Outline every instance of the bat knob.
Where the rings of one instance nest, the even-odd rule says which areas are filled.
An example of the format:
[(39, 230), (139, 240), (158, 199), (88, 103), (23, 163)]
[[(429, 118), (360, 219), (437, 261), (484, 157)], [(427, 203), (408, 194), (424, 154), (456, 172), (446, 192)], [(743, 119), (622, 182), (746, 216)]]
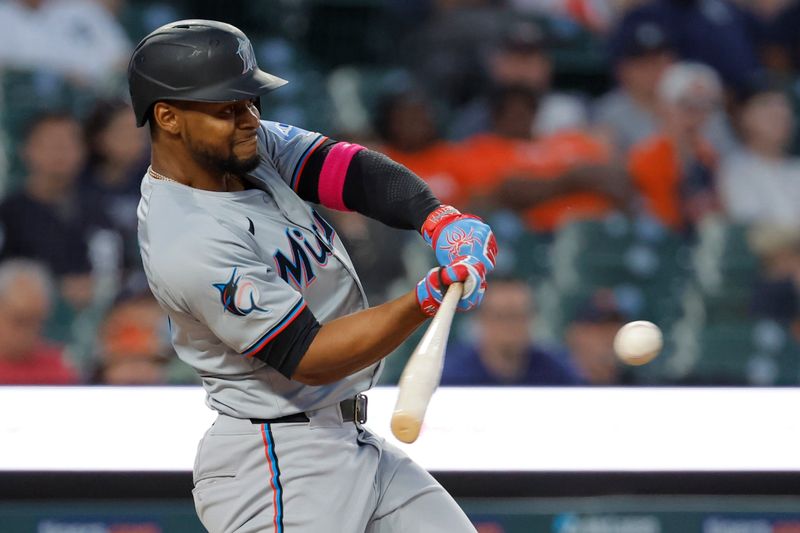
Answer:
[(395, 437), (402, 442), (409, 444), (415, 442), (419, 435), (421, 428), (421, 421), (417, 419), (410, 414), (402, 411), (398, 411), (393, 414), (391, 421), (391, 430)]

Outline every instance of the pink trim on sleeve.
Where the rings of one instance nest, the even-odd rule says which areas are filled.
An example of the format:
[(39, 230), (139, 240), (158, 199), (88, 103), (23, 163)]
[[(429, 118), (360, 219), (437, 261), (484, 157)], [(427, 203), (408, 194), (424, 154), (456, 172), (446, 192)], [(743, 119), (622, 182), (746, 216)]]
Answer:
[(339, 142), (333, 146), (327, 155), (321, 170), (318, 185), (319, 198), (322, 205), (337, 210), (348, 211), (343, 200), (343, 189), (348, 167), (356, 153), (364, 149), (361, 145)]

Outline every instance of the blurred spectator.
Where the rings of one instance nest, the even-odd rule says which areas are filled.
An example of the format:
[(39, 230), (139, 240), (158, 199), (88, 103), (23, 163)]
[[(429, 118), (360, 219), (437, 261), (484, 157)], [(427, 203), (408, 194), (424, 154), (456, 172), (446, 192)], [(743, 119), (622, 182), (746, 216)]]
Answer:
[(788, 6), (795, 3), (795, 0), (732, 0), (742, 9), (749, 10), (761, 19), (770, 19), (778, 15)]
[[(663, 74), (667, 68), (676, 62), (676, 50), (662, 22), (651, 20), (643, 20), (635, 24), (630, 24), (621, 30), (610, 48), (612, 65), (614, 65), (618, 86), (595, 103), (593, 122), (599, 127), (599, 133), (609, 136), (619, 155), (626, 156), (633, 145), (658, 132), (658, 101), (657, 88)], [(727, 153), (737, 148), (732, 129), (724, 112), (720, 107), (709, 119), (703, 127), (703, 134), (718, 152)]]
[(455, 106), (460, 106), (475, 97), (482, 83), (481, 52), (487, 43), (494, 42), (500, 34), (507, 12), (497, 3), (490, 0), (437, 0), (430, 3), (434, 10), (421, 24), (416, 20), (416, 30), (408, 33), (398, 47), (402, 52), (398, 56), (425, 84), (430, 91)]
[(541, 13), (560, 18), (569, 18), (591, 31), (602, 34), (606, 33), (615, 22), (619, 18), (628, 10), (647, 1), (648, 0), (510, 0), (509, 4), (516, 11), (528, 13)]
[(92, 299), (92, 284), (90, 256), (90, 244), (101, 228), (109, 227), (108, 221), (90, 197), (76, 193), (76, 180), (84, 162), (85, 150), (80, 124), (69, 114), (46, 113), (37, 117), (29, 126), (22, 145), (22, 155), (27, 172), (23, 188), (5, 198), (0, 204), (0, 223), (2, 227), (2, 257), (26, 257), (42, 261), (57, 278), (61, 295), (75, 308), (85, 307)]
[(90, 0), (6, 0), (0, 4), (0, 68), (5, 67), (30, 70), (46, 70), (59, 73), (75, 81), (87, 83), (96, 83), (116, 72), (121, 73), (127, 63), (130, 50), (130, 44), (122, 28), (109, 11), (100, 3)]
[(756, 316), (769, 318), (793, 326), (795, 337), (800, 338), (800, 228), (777, 227), (768, 225), (751, 227), (748, 236), (749, 245), (759, 258), (761, 263), (759, 278), (753, 288), (752, 312)]
[(655, 133), (657, 128), (657, 87), (663, 73), (675, 60), (673, 48), (660, 22), (645, 21), (638, 25), (626, 27), (627, 33), (619, 36), (620, 42), (613, 61), (618, 86), (598, 100), (593, 111), (595, 123), (606, 132), (619, 153), (626, 154), (634, 144)]
[(44, 325), (51, 311), (51, 280), (45, 268), (37, 262), (17, 259), (0, 263), (0, 384), (74, 384), (79, 381), (78, 374), (66, 359), (62, 348), (45, 340), (42, 335)]
[(789, 99), (781, 90), (774, 88), (763, 88), (753, 93), (742, 103), (738, 123), (743, 148), (723, 161), (718, 176), (721, 199), (726, 212), (733, 221), (746, 224), (767, 224), (800, 230), (800, 158), (789, 156), (788, 151), (795, 127), (795, 119)]
[(800, 34), (797, 30), (800, 25), (800, 2), (789, 0), (771, 17), (770, 12), (766, 13), (764, 18), (768, 18), (766, 33), (767, 63), (770, 68), (777, 71), (791, 74), (793, 70), (800, 69)]
[(619, 384), (621, 376), (618, 360), (613, 349), (613, 340), (620, 327), (627, 321), (616, 302), (613, 292), (609, 289), (602, 289), (594, 293), (585, 304), (581, 306), (575, 316), (566, 328), (565, 339), (567, 347), (575, 364), (588, 383), (598, 385)]
[(449, 129), (449, 137), (463, 139), (472, 135), (488, 131), (492, 128), (492, 107), (490, 91), (497, 87), (518, 86), (527, 88), (539, 96), (538, 111), (527, 128), (537, 135), (553, 133), (560, 130), (586, 126), (586, 109), (582, 102), (573, 96), (552, 91), (553, 65), (548, 50), (549, 40), (540, 24), (529, 20), (516, 20), (507, 25), (500, 43), (487, 55), (486, 68), (489, 78), (489, 91), (485, 91), (460, 109), (453, 119)]
[(376, 118), (376, 131), (384, 143), (379, 149), (391, 158), (407, 167), (421, 177), (431, 188), (433, 192), (443, 203), (463, 208), (468, 199), (468, 192), (459, 180), (464, 173), (464, 167), (472, 164), (452, 143), (442, 140), (438, 133), (432, 103), (420, 92), (409, 90), (385, 96), (379, 105)]
[(137, 208), (140, 197), (140, 183), (148, 165), (149, 155), (146, 151), (146, 138), (143, 131), (136, 127), (134, 115), (130, 105), (122, 101), (110, 101), (102, 100), (97, 102), (85, 122), (84, 128), (88, 151), (88, 162), (80, 181), (81, 193), (90, 197), (96, 202), (95, 210), (100, 208), (123, 240), (123, 265), (126, 271), (141, 271), (141, 264), (137, 236)]
[(162, 309), (148, 291), (137, 294), (122, 296), (112, 307), (100, 328), (98, 338), (98, 365), (92, 378), (93, 383), (112, 385), (126, 385), (165, 384), (169, 381), (168, 368), (169, 356), (173, 354), (166, 331), (167, 319)]
[(492, 288), (486, 292), (484, 301), (475, 313), (476, 339), (474, 343), (453, 342), (448, 346), (441, 383), (447, 385), (574, 385), (582, 383), (582, 379), (572, 366), (566, 353), (560, 350), (549, 349), (538, 345), (532, 340), (531, 328), (534, 317), (532, 290), (523, 280), (495, 278), (492, 282)]
[(727, 0), (653, 0), (627, 12), (609, 39), (613, 50), (618, 48), (631, 28), (648, 21), (664, 24), (669, 40), (674, 44), (680, 59), (705, 63), (718, 71), (726, 84), (737, 90), (747, 88), (753, 80), (761, 75), (761, 67), (756, 50), (757, 30), (755, 16)]
[(634, 146), (630, 153), (629, 169), (644, 199), (644, 208), (664, 225), (675, 230), (690, 230), (703, 216), (718, 209), (714, 178), (718, 155), (702, 133), (707, 120), (719, 105), (722, 95), (722, 87), (718, 76), (710, 67), (697, 63), (676, 63), (664, 73), (658, 88), (660, 132)]
[(611, 153), (607, 146), (581, 130), (563, 131), (552, 135), (532, 138), (529, 125), (537, 110), (537, 96), (530, 88), (518, 86), (505, 86), (495, 90), (492, 98), (493, 132), (475, 135), (463, 143), (464, 156), (470, 163), (464, 183), (468, 184), (472, 198), (479, 202), (496, 202), (492, 207), (506, 207), (523, 210), (529, 227), (539, 232), (552, 232), (562, 224), (572, 219), (601, 217), (610, 212), (615, 204), (624, 204), (628, 195), (627, 177), (610, 165)]

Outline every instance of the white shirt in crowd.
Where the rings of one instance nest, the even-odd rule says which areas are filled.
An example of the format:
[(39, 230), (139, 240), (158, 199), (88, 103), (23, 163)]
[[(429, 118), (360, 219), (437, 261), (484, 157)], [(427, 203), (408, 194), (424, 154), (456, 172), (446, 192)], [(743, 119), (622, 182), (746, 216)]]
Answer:
[(719, 190), (725, 210), (733, 221), (743, 223), (769, 224), (787, 228), (800, 229), (800, 158), (788, 157), (781, 160), (768, 160), (744, 148), (724, 160), (718, 175)]
[[(597, 99), (592, 107), (593, 123), (597, 126), (606, 128), (612, 137), (612, 141), (621, 156), (626, 156), (634, 145), (659, 132), (659, 124), (658, 117), (651, 111), (641, 106), (631, 97), (629, 93), (620, 88), (616, 88)], [(704, 136), (713, 146), (719, 154), (726, 155), (739, 149), (730, 123), (724, 112), (718, 110), (710, 118), (704, 128)]]
[(90, 81), (97, 81), (124, 67), (131, 49), (131, 45), (125, 33), (113, 14), (100, 4), (91, 0), (44, 0), (39, 7), (32, 7), (19, 0), (0, 0), (0, 68), (45, 69)]

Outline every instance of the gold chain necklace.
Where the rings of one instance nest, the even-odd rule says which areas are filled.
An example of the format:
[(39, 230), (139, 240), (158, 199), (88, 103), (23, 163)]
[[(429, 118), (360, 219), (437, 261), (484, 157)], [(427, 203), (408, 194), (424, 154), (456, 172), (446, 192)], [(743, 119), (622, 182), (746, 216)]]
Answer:
[[(179, 184), (184, 186), (184, 184), (176, 180), (166, 176), (157, 172), (150, 165), (148, 168), (148, 172), (150, 176), (156, 179), (167, 181)], [(226, 174), (223, 179), (226, 191), (230, 190), (228, 183), (228, 175)], [(245, 187), (237, 177), (233, 177), (239, 185), (244, 191)]]
[(148, 172), (153, 178), (161, 180), (168, 181), (180, 184), (182, 184), (182, 183), (178, 181), (161, 174), (155, 171), (151, 166), (148, 167)]

